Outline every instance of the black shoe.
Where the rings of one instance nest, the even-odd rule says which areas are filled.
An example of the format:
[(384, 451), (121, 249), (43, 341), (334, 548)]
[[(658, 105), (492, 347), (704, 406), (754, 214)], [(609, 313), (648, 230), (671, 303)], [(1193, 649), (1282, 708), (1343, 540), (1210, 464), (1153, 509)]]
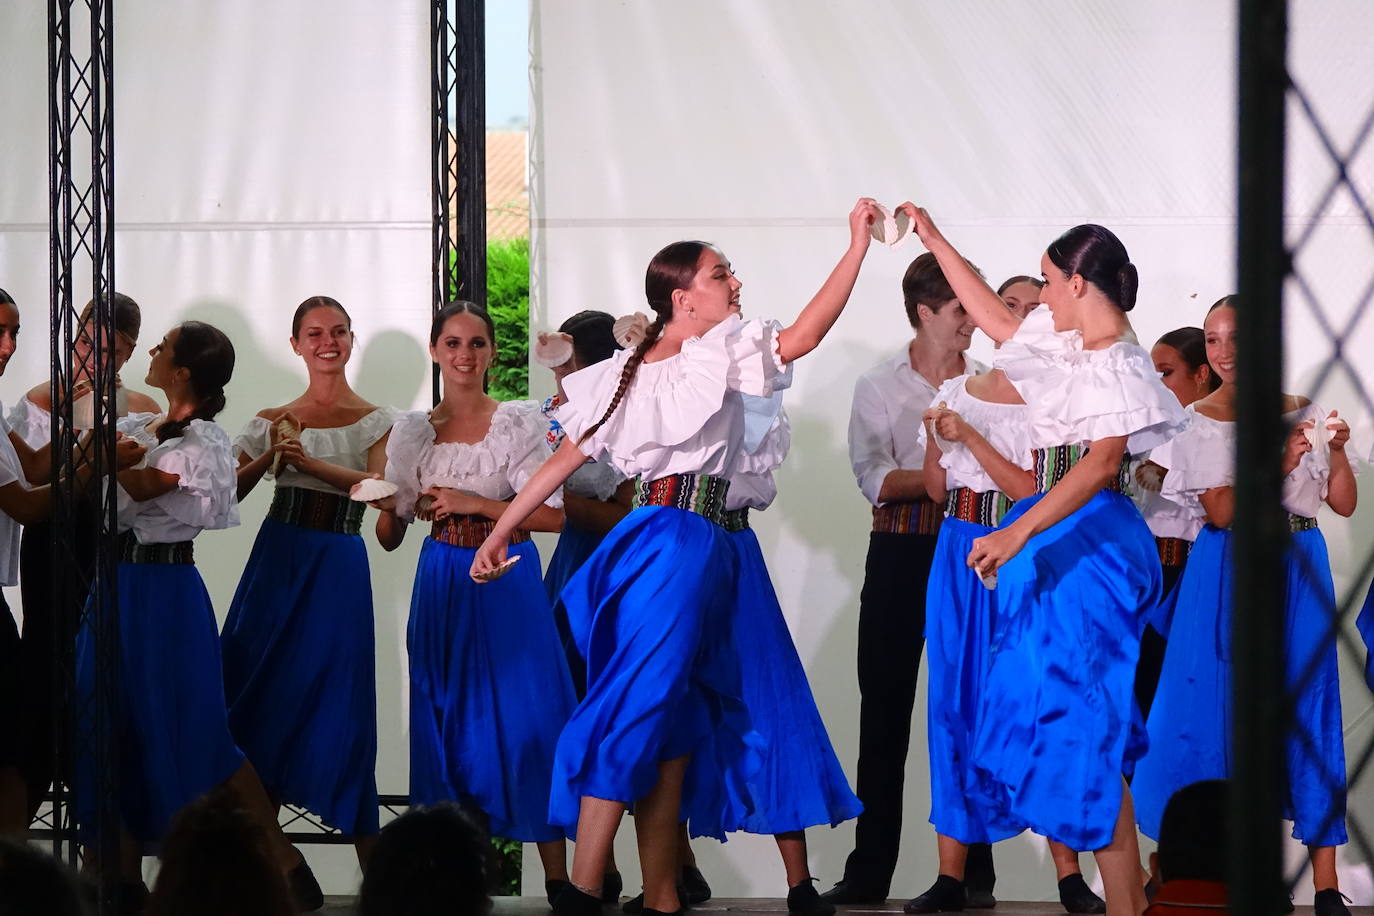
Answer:
[(324, 899), (322, 891), (306, 860), (302, 857), (301, 861), (288, 874), (288, 884), (295, 907), (300, 912), (312, 912), (323, 907)]
[(978, 888), (969, 885), (966, 880), (965, 885), (966, 898), (965, 903), (965, 909), (991, 909), (996, 907), (997, 901), (990, 887)]
[(865, 886), (846, 879), (836, 884), (832, 889), (820, 894), (821, 899), (837, 906), (861, 904), (871, 905), (884, 903), (887, 898), (888, 889)]
[(1345, 902), (1344, 896), (1338, 889), (1327, 889), (1316, 892), (1314, 899), (1314, 916), (1351, 916)]
[(940, 874), (933, 885), (924, 893), (906, 902), (903, 907), (903, 913), (914, 914), (944, 912), (962, 912), (966, 902), (966, 894), (964, 882), (947, 875)]
[[(622, 912), (633, 916), (646, 912), (644, 908), (644, 892), (641, 893), (621, 904)], [(683, 904), (684, 908), (689, 904), (687, 892), (683, 885), (679, 884), (676, 889), (679, 899)]]
[(969, 845), (966, 861), (964, 879), (966, 891), (966, 909), (989, 909), (996, 907), (996, 899), (993, 893), (996, 880), (996, 876), (990, 843), (975, 843)]
[(602, 903), (599, 897), (587, 894), (568, 882), (551, 903), (553, 912), (559, 916), (601, 916)]
[(815, 889), (814, 884), (815, 879), (811, 878), (789, 889), (787, 896), (787, 905), (790, 916), (833, 916), (835, 909), (833, 904), (823, 899)]
[(618, 902), (623, 889), (623, 878), (618, 871), (606, 872), (603, 878), (603, 885), (601, 895), (602, 902), (608, 904), (614, 904)]
[(695, 865), (687, 865), (682, 868), (679, 885), (681, 903), (686, 907), (703, 903), (711, 899), (712, 890), (701, 872)]
[(1068, 913), (1081, 914), (1103, 914), (1107, 912), (1105, 902), (1094, 893), (1086, 884), (1081, 874), (1070, 874), (1058, 882), (1059, 897), (1061, 904)]
[(546, 897), (551, 907), (553, 906), (556, 899), (562, 892), (564, 888), (570, 886), (570, 882), (562, 879), (545, 880)]

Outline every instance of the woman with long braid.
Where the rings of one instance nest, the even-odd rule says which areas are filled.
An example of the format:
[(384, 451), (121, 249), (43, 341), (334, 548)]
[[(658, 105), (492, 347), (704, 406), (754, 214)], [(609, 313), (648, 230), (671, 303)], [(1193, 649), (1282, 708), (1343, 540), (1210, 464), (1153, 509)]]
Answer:
[(555, 911), (569, 916), (598, 913), (607, 853), (627, 804), (635, 806), (647, 914), (678, 912), (676, 832), (681, 809), (694, 833), (717, 836), (744, 819), (749, 807), (749, 788), (726, 774), (748, 771), (738, 763), (758, 743), (740, 698), (739, 657), (730, 639), (729, 616), (738, 565), (722, 526), (728, 479), (743, 445), (744, 407), (740, 394), (770, 397), (794, 360), (816, 348), (847, 302), (869, 243), (869, 227), (879, 214), (876, 202), (864, 197), (850, 211), (848, 250), (793, 325), (737, 318), (740, 283), (720, 249), (702, 242), (676, 242), (654, 255), (646, 274), (646, 298), (656, 317), (637, 346), (563, 381), (570, 399), (560, 420), (569, 434), (554, 456), (531, 478), (476, 555), (472, 575), (487, 577), (505, 561), (508, 540), (518, 524), (589, 457), (612, 461), (627, 476), (637, 477), (637, 508), (616, 527), (563, 591), (571, 626), (588, 665), (588, 690), (559, 739), (550, 812), (556, 823), (578, 825), (572, 884), (556, 901)]

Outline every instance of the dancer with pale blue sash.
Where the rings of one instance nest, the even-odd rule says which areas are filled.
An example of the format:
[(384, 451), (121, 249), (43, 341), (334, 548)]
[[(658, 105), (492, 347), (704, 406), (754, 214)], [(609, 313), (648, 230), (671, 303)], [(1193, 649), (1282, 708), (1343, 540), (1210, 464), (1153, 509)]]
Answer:
[[(169, 403), (166, 415), (134, 414), (117, 422), (118, 432), (147, 449), (142, 465), (118, 472), (117, 504), (122, 553), (117, 576), (119, 617), (116, 722), (120, 824), (130, 839), (119, 867), (125, 883), (139, 888), (139, 847), (156, 847), (174, 814), (198, 796), (225, 781), (259, 824), (302, 909), (318, 909), (323, 897), (305, 861), (285, 840), (258, 776), (230, 735), (225, 707), (218, 635), (213, 608), (193, 558), (193, 540), (200, 532), (238, 525), (235, 470), (228, 435), (213, 420), (225, 404), (224, 388), (232, 374), (235, 353), (229, 339), (211, 325), (192, 321), (172, 329), (152, 351), (147, 383), (163, 390)], [(98, 775), (89, 756), (78, 757), (75, 802), (78, 823), (87, 836), (95, 824)], [(93, 709), (95, 637), (84, 627), (76, 639), (78, 709)]]
[[(991, 650), (997, 603), (997, 591), (987, 588), (965, 562), (975, 539), (993, 531), (1016, 501), (1034, 493), (1028, 411), (1019, 393), (999, 368), (981, 374), (961, 376), (943, 383), (925, 414), (918, 439), (924, 451), (923, 478), (930, 496), (945, 505), (927, 591), (925, 632), (928, 672), (928, 738), (932, 825), (936, 826), (939, 873), (932, 887), (903, 906), (906, 913), (927, 913), (975, 907), (964, 876), (972, 844), (991, 844), (1018, 834), (1026, 827), (999, 810), (979, 803), (972, 747)], [(1106, 905), (1084, 883), (1077, 853), (1061, 843), (1049, 839), (1061, 903), (1069, 913), (1103, 913)], [(1037, 303), (1035, 298), (1005, 296), (1011, 280), (999, 292), (1014, 315), (1022, 319)]]
[(477, 548), (510, 509), (510, 501), (548, 457), (547, 424), (535, 401), (497, 402), (485, 393), (486, 373), (496, 352), (495, 330), (488, 312), (473, 303), (455, 302), (440, 310), (432, 323), (430, 353), (444, 381), (443, 399), (430, 412), (406, 412), (394, 424), (387, 447), (386, 477), (399, 491), (378, 503), (377, 538), (386, 550), (396, 549), (415, 518), (433, 523), (419, 553), (407, 630), (410, 684), (410, 803), (418, 806), (453, 800), (478, 811), (493, 835), (537, 845), (551, 897), (567, 882), (564, 826), (550, 819), (548, 805), (557, 739), (575, 704), (575, 695), (540, 574), (540, 558), (528, 530), (557, 531), (564, 522), (559, 491), (548, 493), (515, 536), (513, 554), (522, 560), (502, 581), (484, 589), (467, 576)]
[(975, 539), (966, 562), (999, 591), (991, 654), (972, 748), (981, 798), (1013, 820), (1077, 850), (1093, 850), (1103, 879), (1109, 915), (1139, 914), (1145, 904), (1133, 811), (1123, 778), (1142, 749), (1143, 733), (1132, 691), (1143, 616), (1159, 597), (1160, 569), (1152, 536), (1119, 483), (1129, 455), (1150, 451), (1172, 438), (1187, 422), (1177, 399), (1162, 385), (1147, 352), (1136, 341), (1126, 314), (1135, 304), (1138, 276), (1120, 239), (1102, 226), (1078, 225), (1051, 243), (1041, 260), (1041, 306), (1019, 320), (935, 226), (924, 209), (904, 205), (922, 242), (934, 254), (965, 310), (991, 338), (1004, 342), (993, 364), (1003, 370), (1028, 406), (1037, 493), (1016, 502), (997, 530)]
[(847, 302), (870, 240), (869, 227), (881, 211), (865, 197), (851, 211), (849, 249), (792, 326), (737, 317), (741, 285), (720, 249), (703, 242), (674, 242), (654, 256), (645, 275), (646, 298), (656, 317), (642, 318), (628, 350), (563, 380), (569, 400), (559, 411), (567, 436), (554, 457), (528, 482), (477, 554), (471, 573), (477, 580), (499, 573), (507, 561), (507, 545), (516, 527), (589, 458), (612, 461), (626, 477), (637, 477), (637, 507), (611, 532), (562, 592), (572, 629), (588, 665), (588, 691), (560, 737), (550, 812), (556, 823), (578, 826), (571, 886), (554, 903), (562, 916), (598, 914), (607, 855), (625, 808), (634, 803), (645, 892), (644, 914), (679, 912), (677, 824), (685, 817), (693, 833), (718, 836), (744, 821), (753, 807), (747, 774), (757, 767), (761, 736), (751, 728), (742, 696), (740, 661), (729, 618), (735, 603), (738, 560), (722, 526), (730, 478), (743, 447), (744, 407), (740, 394), (770, 397), (789, 363), (816, 348)]
[[(1190, 405), (1191, 426), (1163, 449), (1159, 461), (1169, 468), (1160, 493), (1206, 524), (1199, 533), (1179, 584), (1170, 638), (1154, 706), (1148, 721), (1149, 750), (1138, 764), (1133, 785), (1141, 831), (1156, 839), (1166, 803), (1175, 791), (1196, 781), (1229, 777), (1232, 763), (1231, 617), (1233, 568), (1231, 523), (1234, 517), (1236, 326), (1245, 317), (1236, 297), (1226, 297), (1213, 306), (1204, 325), (1208, 358), (1223, 383), (1216, 392)], [(1286, 555), (1285, 683), (1294, 700), (1295, 724), (1286, 736), (1285, 816), (1293, 820), (1293, 836), (1309, 847), (1315, 893), (1315, 911), (1322, 916), (1349, 916), (1338, 889), (1335, 846), (1345, 843), (1346, 776), (1336, 646), (1329, 633), (1337, 606), (1326, 544), (1315, 517), (1323, 503), (1343, 517), (1353, 514), (1357, 498), (1353, 461), (1347, 454), (1350, 430), (1344, 422), (1303, 398), (1284, 396), (1284, 421), (1290, 428), (1284, 457), (1283, 506), (1288, 511), (1291, 540)]]
[(359, 532), (365, 505), (349, 499), (348, 490), (369, 474), (384, 470), (386, 440), (398, 411), (370, 404), (352, 390), (344, 374), (355, 343), (350, 318), (338, 301), (320, 295), (303, 301), (292, 317), (291, 345), (304, 362), (308, 377), (307, 391), (289, 404), (260, 411), (234, 440), (240, 501), (265, 477), (275, 479), (272, 500), (233, 598), (220, 638), (231, 733), (254, 764), (273, 801), (303, 807), (352, 838), (362, 867), (378, 832), (375, 643), (371, 582), (366, 549)]

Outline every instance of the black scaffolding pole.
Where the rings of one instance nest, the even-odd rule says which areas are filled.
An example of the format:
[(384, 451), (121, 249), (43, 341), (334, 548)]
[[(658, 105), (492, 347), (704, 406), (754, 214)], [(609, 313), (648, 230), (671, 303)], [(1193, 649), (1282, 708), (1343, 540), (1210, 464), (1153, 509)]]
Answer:
[(1281, 835), (1283, 768), (1282, 743), (1292, 718), (1284, 695), (1284, 556), (1290, 534), (1280, 501), (1282, 449), (1286, 434), (1281, 415), (1283, 367), (1283, 289), (1290, 267), (1284, 239), (1284, 196), (1287, 0), (1241, 0), (1239, 9), (1237, 273), (1243, 319), (1238, 324), (1237, 413), (1236, 473), (1234, 539), (1236, 576), (1233, 600), (1234, 717), (1229, 878), (1231, 912), (1254, 914), (1277, 914), (1287, 894), (1281, 892), (1282, 860)]

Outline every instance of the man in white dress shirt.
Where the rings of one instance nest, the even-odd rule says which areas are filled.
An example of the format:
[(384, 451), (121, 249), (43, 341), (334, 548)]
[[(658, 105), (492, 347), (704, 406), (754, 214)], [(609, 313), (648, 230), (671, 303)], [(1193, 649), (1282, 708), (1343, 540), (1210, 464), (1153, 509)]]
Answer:
[(917, 257), (904, 273), (902, 288), (907, 317), (916, 334), (899, 351), (860, 377), (855, 386), (849, 429), (850, 460), (861, 492), (873, 506), (873, 520), (858, 619), (858, 676), (861, 698), (857, 793), (865, 808), (857, 823), (855, 848), (847, 859), (843, 880), (823, 896), (835, 904), (876, 903), (886, 899), (897, 860), (902, 820), (903, 781), (924, 631), (926, 585), (944, 507), (929, 500), (922, 477), (923, 451), (916, 442), (922, 415), (945, 380), (987, 368), (964, 356), (975, 327), (956, 298), (932, 254)]

